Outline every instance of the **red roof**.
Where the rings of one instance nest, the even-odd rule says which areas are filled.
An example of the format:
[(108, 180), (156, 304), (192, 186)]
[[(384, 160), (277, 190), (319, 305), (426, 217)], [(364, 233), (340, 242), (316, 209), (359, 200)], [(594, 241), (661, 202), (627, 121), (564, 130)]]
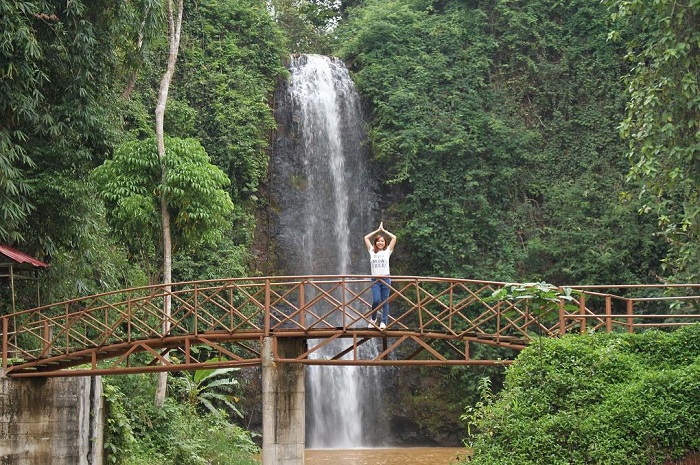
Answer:
[(20, 251), (5, 245), (0, 245), (0, 255), (4, 256), (19, 264), (29, 264), (35, 267), (47, 268), (49, 265)]

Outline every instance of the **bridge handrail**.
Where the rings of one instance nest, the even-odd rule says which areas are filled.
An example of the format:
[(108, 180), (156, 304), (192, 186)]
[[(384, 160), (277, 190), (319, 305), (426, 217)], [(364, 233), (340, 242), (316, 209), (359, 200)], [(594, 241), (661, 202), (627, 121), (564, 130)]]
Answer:
[[(276, 281), (280, 280), (279, 284), (298, 283), (300, 279), (319, 282), (334, 282), (338, 279), (349, 278), (345, 282), (365, 282), (372, 279), (371, 275), (286, 275), (282, 276), (252, 277), (245, 277), (184, 281), (169, 284), (173, 287), (180, 287), (199, 284), (219, 282), (250, 282), (267, 280)], [(589, 295), (608, 296), (620, 299), (628, 299), (630, 298), (609, 293), (599, 293), (591, 290), (598, 289), (616, 289), (620, 290), (643, 289), (678, 289), (695, 288), (700, 289), (700, 283), (696, 284), (640, 284), (608, 285), (569, 285), (557, 286), (561, 289), (568, 288), (582, 291)], [(86, 300), (93, 299), (97, 297), (121, 294), (128, 292), (144, 291), (156, 289), (162, 289), (167, 286), (163, 284), (153, 284), (130, 288), (108, 291), (100, 293), (52, 303), (3, 315), (3, 317), (11, 317)], [(520, 283), (501, 281), (478, 280), (463, 278), (433, 277), (404, 275), (406, 276), (392, 276), (391, 279), (413, 279), (425, 282), (442, 282), (446, 281), (479, 284), (490, 284), (498, 287), (512, 285), (519, 285)], [(665, 299), (695, 299), (699, 296), (685, 296), (683, 297), (665, 297)], [(650, 298), (633, 298), (633, 300), (660, 300), (659, 296)]]
[[(93, 360), (110, 356), (109, 347), (119, 356), (128, 356), (135, 347), (158, 354), (155, 349), (205, 341), (210, 346), (213, 339), (251, 341), (272, 335), (281, 337), (325, 335), (329, 337), (347, 336), (348, 332), (367, 331), (370, 314), (372, 275), (314, 275), (229, 278), (153, 285), (107, 292), (46, 305), (2, 316), (2, 364), (6, 370), (12, 359), (53, 361), (63, 358), (92, 356)], [(536, 314), (526, 301), (497, 301), (493, 299), (494, 291), (514, 283), (439, 277), (392, 276), (390, 300), (392, 311), (387, 333), (398, 337), (413, 337), (487, 343), (518, 349), (523, 347), (533, 335), (555, 336), (573, 332), (625, 330), (631, 332), (652, 327), (674, 327), (699, 319), (700, 315), (657, 311), (671, 309), (666, 304), (700, 302), (700, 284), (674, 285), (624, 285), (566, 286), (574, 290), (573, 300)], [(685, 295), (616, 295), (604, 290), (615, 290), (619, 294), (632, 291), (681, 292)], [(162, 305), (164, 297), (170, 297), (173, 308), (164, 331)], [(374, 331), (369, 337), (382, 336)]]

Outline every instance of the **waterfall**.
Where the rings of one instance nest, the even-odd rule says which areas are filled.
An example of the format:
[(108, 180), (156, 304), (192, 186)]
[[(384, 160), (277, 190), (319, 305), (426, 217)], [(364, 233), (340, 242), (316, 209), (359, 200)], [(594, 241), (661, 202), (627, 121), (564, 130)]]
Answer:
[[(277, 91), (275, 108), (278, 128), (273, 149), (271, 173), (272, 209), (278, 215), (271, 231), (277, 242), (277, 268), (286, 275), (302, 275), (369, 274), (368, 255), (363, 242), (363, 235), (376, 228), (377, 183), (369, 169), (361, 104), (347, 69), (340, 60), (318, 55), (299, 55), (293, 57), (290, 66), (290, 80)], [(381, 412), (380, 369), (367, 367), (351, 367), (310, 366), (306, 370), (306, 416), (307, 446), (313, 448), (355, 448), (381, 444), (385, 436), (377, 414)], [(339, 340), (336, 344), (349, 344)]]

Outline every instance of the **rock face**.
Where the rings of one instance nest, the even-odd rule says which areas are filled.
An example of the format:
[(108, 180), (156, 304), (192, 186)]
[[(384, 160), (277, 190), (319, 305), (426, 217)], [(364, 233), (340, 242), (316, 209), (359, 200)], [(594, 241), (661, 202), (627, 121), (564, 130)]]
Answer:
[[(269, 261), (275, 265), (270, 275), (306, 275), (369, 274), (369, 262), (363, 240), (363, 235), (375, 229), (383, 218), (380, 211), (387, 199), (382, 197), (378, 173), (373, 169), (365, 136), (365, 124), (360, 98), (344, 65), (340, 60), (316, 55), (293, 56), (290, 65), (290, 79), (280, 85), (275, 95), (275, 115), (277, 126), (271, 155), (269, 184), (270, 211), (267, 221)], [(460, 445), (459, 412), (448, 412), (439, 401), (445, 397), (438, 393), (432, 406), (411, 397), (412, 388), (415, 384), (414, 371), (395, 368), (349, 367), (308, 367), (306, 374), (306, 414), (307, 446), (319, 448), (344, 448), (377, 446)], [(259, 418), (258, 413), (249, 413), (253, 429)], [(431, 397), (436, 386), (424, 386)], [(446, 412), (456, 420), (443, 417)]]
[(449, 383), (449, 368), (427, 367), (400, 367), (393, 370), (394, 374), (387, 388), (389, 395), (387, 414), (390, 420), (393, 444), (400, 446), (425, 446), (460, 447), (467, 434), (464, 423), (460, 419), (463, 411), (460, 405), (462, 401), (456, 391), (456, 387)]
[(369, 268), (362, 238), (371, 228), (377, 216), (378, 181), (368, 168), (369, 156), (365, 139), (364, 122), (360, 100), (347, 70), (341, 60), (315, 55), (294, 56), (290, 65), (291, 79), (278, 87), (275, 98), (275, 115), (277, 126), (270, 166), (271, 229), (269, 238), (275, 242), (277, 274), (369, 274)]
[(104, 421), (101, 377), (86, 377), (13, 380), (0, 376), (0, 462), (4, 465), (103, 465), (103, 431)]
[[(368, 168), (369, 158), (364, 130), (365, 124), (359, 96), (345, 66), (340, 60), (318, 55), (293, 56), (290, 65), (290, 79), (277, 91), (275, 113), (278, 124), (271, 164), (270, 190), (273, 201), (272, 239), (276, 245), (277, 274), (298, 275), (369, 275), (369, 261), (363, 239), (364, 234), (377, 228), (377, 180)], [(311, 366), (306, 369), (306, 406), (307, 446), (317, 448), (350, 448), (380, 444), (385, 440), (386, 423), (379, 422), (376, 412), (381, 412), (381, 370), (368, 367), (333, 367)], [(340, 326), (340, 312), (330, 303), (318, 302), (316, 315), (324, 315), (324, 321), (331, 326)], [(349, 342), (337, 340), (311, 356), (320, 358), (346, 348)], [(367, 305), (357, 301), (350, 306), (360, 314), (369, 311)], [(346, 300), (340, 289), (329, 289), (340, 303)], [(308, 286), (306, 298), (311, 300), (314, 287)], [(360, 350), (377, 350), (368, 344)], [(365, 284), (348, 284), (365, 288)]]

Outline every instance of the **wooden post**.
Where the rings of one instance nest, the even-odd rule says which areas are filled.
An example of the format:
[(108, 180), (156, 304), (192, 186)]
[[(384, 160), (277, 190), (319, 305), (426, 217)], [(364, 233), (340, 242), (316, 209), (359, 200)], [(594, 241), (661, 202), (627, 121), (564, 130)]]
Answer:
[(346, 291), (346, 286), (345, 277), (341, 277), (341, 307), (342, 328), (345, 330), (347, 329), (348, 320), (347, 315)]
[(16, 313), (16, 307), (15, 290), (14, 277), (13, 266), (11, 265), (9, 266), (10, 278), (11, 295), (12, 309), (12, 313)]
[(3, 376), (5, 371), (8, 367), (8, 339), (9, 323), (7, 317), (2, 317), (2, 362)]
[(630, 317), (633, 315), (633, 299), (632, 301), (631, 299), (627, 301), (627, 315), (630, 316), (627, 320), (628, 330), (629, 333), (634, 333), (634, 329), (633, 318)]
[(306, 314), (305, 307), (305, 279), (300, 283), (299, 288), (299, 304), (300, 324), (306, 331), (306, 323), (305, 312)]
[(421, 303), (420, 292), (420, 287), (418, 283), (418, 279), (413, 280), (415, 284), (416, 300), (416, 307), (418, 312), (419, 324), (419, 330), (420, 334), (425, 334), (425, 328), (424, 328), (422, 315), (423, 311)]
[(198, 294), (199, 294), (198, 290), (198, 286), (196, 283), (193, 290), (194, 294), (194, 326), (193, 331), (194, 329), (194, 335), (198, 335), (198, 322), (199, 318), (198, 303)]
[(566, 328), (565, 307), (564, 300), (560, 298), (559, 305), (559, 334), (563, 336), (566, 332)]
[[(501, 306), (502, 302), (499, 300), (496, 304), (496, 342), (500, 342), (501, 324)], [(468, 341), (467, 343), (467, 351), (468, 349)]]
[(271, 299), (270, 292), (270, 279), (266, 277), (265, 281), (264, 296), (264, 333), (265, 337), (269, 337), (271, 332), (271, 328), (270, 303)]

